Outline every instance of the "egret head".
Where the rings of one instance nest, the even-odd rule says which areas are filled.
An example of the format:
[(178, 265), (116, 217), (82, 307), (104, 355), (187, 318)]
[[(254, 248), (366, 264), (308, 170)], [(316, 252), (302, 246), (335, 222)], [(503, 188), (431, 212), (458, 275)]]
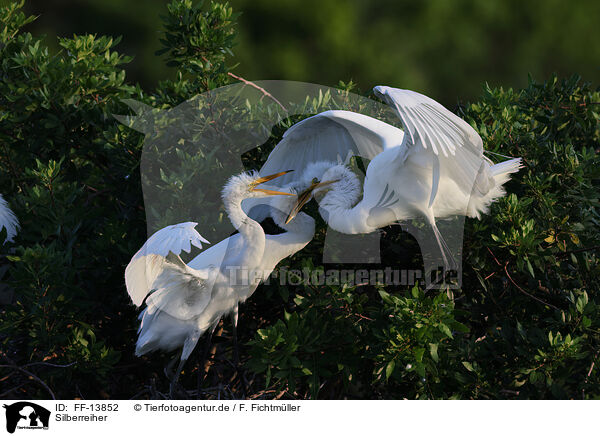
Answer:
[(258, 172), (242, 173), (232, 177), (228, 180), (223, 189), (222, 194), (223, 199), (242, 198), (256, 198), (277, 195), (295, 195), (290, 193), (276, 190), (266, 189), (258, 186), (292, 171), (289, 170), (266, 176), (259, 176)]
[(307, 203), (314, 197), (318, 199), (323, 197), (329, 191), (337, 188), (340, 183), (344, 186), (348, 185), (347, 180), (356, 181), (356, 187), (352, 186), (354, 188), (360, 189), (356, 176), (344, 165), (331, 162), (319, 162), (308, 166), (303, 174), (303, 178), (307, 187), (305, 190), (299, 193), (297, 201), (289, 213), (286, 223), (288, 223), (299, 213), (303, 206)]
[(331, 167), (322, 175), (322, 181), (332, 181), (336, 183), (330, 183), (317, 188), (314, 194), (319, 200), (323, 195), (332, 190), (339, 191), (343, 193), (351, 193), (355, 195), (356, 191), (360, 192), (360, 183), (358, 178), (354, 172), (347, 166), (342, 164), (338, 164)]

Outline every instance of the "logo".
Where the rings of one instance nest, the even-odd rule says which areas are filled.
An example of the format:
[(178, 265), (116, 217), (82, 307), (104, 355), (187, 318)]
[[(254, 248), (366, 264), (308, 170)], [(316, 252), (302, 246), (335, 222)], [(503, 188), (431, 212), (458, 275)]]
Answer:
[(6, 428), (9, 433), (14, 433), (16, 429), (48, 429), (49, 421), (51, 412), (43, 407), (31, 402), (22, 401), (9, 405), (4, 405), (6, 417)]

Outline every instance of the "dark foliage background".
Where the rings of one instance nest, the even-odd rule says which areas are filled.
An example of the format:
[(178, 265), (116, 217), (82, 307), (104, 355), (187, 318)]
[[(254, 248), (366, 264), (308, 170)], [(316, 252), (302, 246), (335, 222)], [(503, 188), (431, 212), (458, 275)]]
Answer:
[[(235, 72), (250, 80), (273, 79), (302, 81), (334, 86), (341, 80), (353, 80), (366, 90), (380, 84), (418, 90), (448, 105), (455, 105), (459, 99), (473, 100), (479, 97), (482, 83), (520, 88), (527, 85), (527, 71), (540, 80), (547, 79), (554, 71), (565, 77), (577, 73), (598, 85), (600, 74), (600, 47), (592, 42), (600, 40), (600, 29), (597, 25), (600, 7), (596, 0), (562, 1), (558, 0), (498, 1), (462, 0), (450, 2), (443, 0), (380, 0), (372, 1), (350, 0), (287, 0), (283, 2), (268, 0), (233, 0), (228, 3), (240, 13), (235, 63), (240, 63)], [(129, 2), (118, 0), (29, 0), (25, 6), (29, 14), (39, 15), (39, 19), (28, 27), (35, 34), (47, 34), (50, 49), (58, 48), (54, 36), (70, 37), (74, 34), (92, 33), (100, 35), (123, 36), (119, 51), (136, 58), (124, 68), (132, 81), (139, 82), (146, 88), (155, 86), (158, 80), (172, 77), (173, 71), (155, 59), (154, 52), (159, 49), (158, 30), (161, 26), (160, 15), (164, 15), (166, 0), (148, 0)]]
[[(522, 90), (484, 86), (477, 97), (450, 107), (479, 130), (488, 151), (524, 158), (525, 167), (508, 185), (508, 192), (481, 221), (466, 220), (463, 289), (451, 292), (372, 286), (262, 286), (242, 309), (239, 330), (249, 398), (599, 398), (600, 323), (598, 201), (600, 92), (576, 76), (553, 76), (540, 83), (530, 79)], [(162, 55), (151, 62), (170, 64), (169, 76), (155, 84), (146, 77), (143, 86), (125, 76), (130, 59), (114, 49), (118, 41), (108, 36), (82, 34), (58, 39), (38, 37), (32, 20), (21, 9), (22, 3), (11, 3), (0, 11), (0, 188), (23, 226), (14, 244), (2, 246), (5, 266), (0, 311), (0, 398), (159, 398), (168, 388), (162, 369), (171, 356), (155, 353), (140, 359), (133, 356), (138, 321), (123, 284), (123, 268), (147, 236), (139, 167), (144, 135), (117, 122), (112, 114), (131, 113), (122, 100), (135, 99), (155, 108), (170, 109), (198, 93), (237, 81), (229, 69), (238, 58), (232, 56), (238, 17), (227, 5), (215, 3), (193, 6), (189, 0), (173, 0), (163, 12)], [(240, 377), (232, 367), (228, 325), (223, 326), (202, 396), (241, 397)], [(392, 267), (421, 267), (416, 241), (396, 228), (388, 228), (383, 245), (383, 256)], [(326, 227), (320, 221), (317, 236), (306, 249), (281, 263), (284, 268), (318, 270)], [(411, 74), (405, 63), (365, 50), (363, 55), (383, 71), (376, 82), (386, 82), (388, 73)], [(290, 121), (275, 130), (268, 143), (246, 158), (247, 168), (257, 168)], [(181, 382), (194, 388), (197, 369), (190, 360)], [(593, 45), (566, 47), (596, 60)], [(308, 101), (315, 113), (330, 106), (329, 99)], [(346, 70), (320, 66), (337, 82)], [(329, 15), (334, 22), (350, 12), (335, 7)], [(287, 63), (275, 57), (266, 64), (279, 68)], [(281, 53), (295, 53), (283, 38)], [(437, 85), (438, 77), (415, 74)], [(339, 83), (340, 89), (353, 90), (354, 84)], [(468, 41), (457, 39), (457, 47), (469, 46)], [(372, 78), (359, 82), (367, 90)], [(169, 190), (168, 180), (157, 189)], [(594, 69), (580, 68), (592, 77)]]

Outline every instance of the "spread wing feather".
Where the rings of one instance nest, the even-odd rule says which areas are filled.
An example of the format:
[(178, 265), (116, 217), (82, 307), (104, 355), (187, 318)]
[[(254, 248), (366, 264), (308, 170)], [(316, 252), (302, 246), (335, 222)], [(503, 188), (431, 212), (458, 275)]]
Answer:
[(358, 156), (371, 160), (385, 149), (401, 145), (403, 137), (402, 130), (374, 118), (354, 112), (339, 110), (330, 110), (313, 116), (299, 122), (286, 131), (282, 139), (271, 153), (260, 171), (261, 175), (271, 174), (275, 172), (290, 169), (295, 171), (279, 178), (278, 182), (282, 184), (288, 183), (300, 177), (303, 171), (311, 162), (328, 161), (347, 163), (351, 156)]
[(404, 137), (402, 145), (408, 149), (411, 154), (427, 154), (432, 164), (432, 186), (429, 202), (430, 208), (433, 204), (437, 194), (440, 181), (450, 177), (464, 192), (470, 192), (477, 174), (480, 169), (482, 162), (487, 160), (483, 155), (483, 143), (481, 138), (469, 124), (434, 100), (428, 97), (413, 91), (393, 88), (385, 86), (377, 86), (373, 90), (395, 109), (407, 133)]
[[(260, 171), (261, 176), (285, 170), (295, 170), (277, 179), (280, 186), (299, 180), (309, 164), (323, 161), (332, 162), (347, 163), (353, 155), (371, 160), (386, 149), (400, 146), (404, 136), (404, 131), (389, 124), (363, 114), (341, 110), (329, 110), (307, 118), (297, 123), (285, 132), (282, 139), (273, 150)], [(268, 200), (261, 198), (244, 199), (243, 208), (253, 219), (260, 221), (269, 216)]]
[(189, 320), (202, 313), (209, 303), (211, 298), (211, 290), (214, 277), (210, 269), (197, 270), (189, 267), (177, 255), (171, 254), (165, 260), (160, 271), (152, 284), (152, 290), (146, 301), (148, 313), (151, 314), (158, 310), (165, 312), (176, 319)]
[(202, 249), (202, 243), (209, 243), (193, 228), (198, 224), (194, 222), (186, 222), (165, 227), (153, 234), (133, 257), (125, 269), (125, 279), (127, 290), (133, 303), (137, 306), (141, 305), (148, 294), (153, 288), (153, 284), (168, 262), (169, 252), (178, 256), (182, 251), (190, 252), (192, 245)]
[(404, 140), (404, 144), (409, 147), (420, 145), (426, 149), (431, 149), (436, 156), (441, 152), (445, 156), (454, 155), (458, 149), (464, 148), (475, 154), (483, 154), (483, 143), (476, 131), (465, 121), (431, 98), (413, 91), (381, 86), (377, 86), (373, 90), (395, 109), (405, 129), (409, 133)]

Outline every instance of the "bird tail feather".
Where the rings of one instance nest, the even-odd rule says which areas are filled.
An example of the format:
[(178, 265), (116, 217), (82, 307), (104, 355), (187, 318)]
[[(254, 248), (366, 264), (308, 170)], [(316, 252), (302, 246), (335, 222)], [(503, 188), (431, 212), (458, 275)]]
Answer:
[(510, 179), (510, 174), (518, 172), (523, 166), (521, 162), (521, 158), (515, 158), (507, 161), (496, 164), (491, 166), (490, 170), (494, 179), (497, 184), (503, 184)]
[(515, 158), (507, 161), (492, 165), (484, 164), (484, 165), (476, 178), (468, 209), (468, 216), (473, 217), (480, 218), (481, 213), (487, 213), (492, 202), (506, 194), (503, 184), (510, 180), (510, 175), (519, 171), (523, 166), (521, 162), (521, 158)]

